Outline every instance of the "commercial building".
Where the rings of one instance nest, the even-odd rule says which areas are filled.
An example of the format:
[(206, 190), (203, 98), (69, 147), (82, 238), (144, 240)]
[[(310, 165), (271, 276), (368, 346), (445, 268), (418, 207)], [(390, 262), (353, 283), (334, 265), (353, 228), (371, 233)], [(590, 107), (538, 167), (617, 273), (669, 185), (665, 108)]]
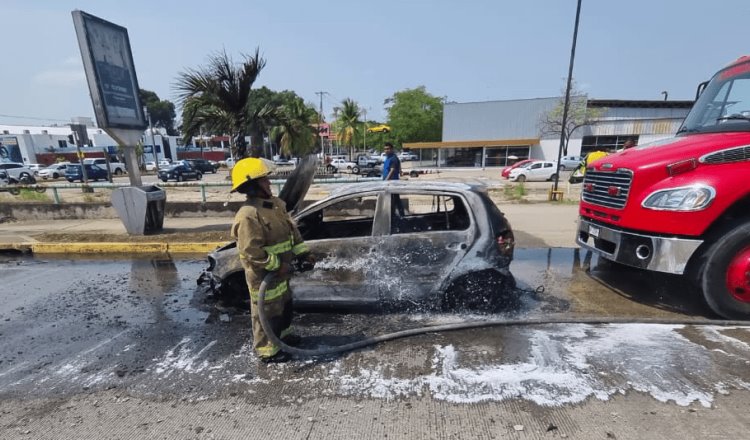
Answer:
[[(440, 167), (502, 167), (521, 159), (557, 160), (561, 135), (545, 133), (543, 121), (546, 115), (561, 104), (562, 99), (558, 97), (529, 99), (464, 103), (449, 103), (444, 106), (442, 142), (405, 143), (402, 148), (412, 150), (419, 155), (423, 165), (431, 164)], [(602, 149), (612, 150), (620, 148), (629, 138), (639, 145), (673, 136), (692, 106), (693, 101), (629, 100), (598, 100), (578, 97), (588, 109), (598, 109), (600, 114), (591, 124), (574, 130), (567, 146), (567, 155), (573, 156), (584, 155), (593, 150)]]
[[(78, 163), (78, 150), (85, 157), (102, 157), (106, 154), (113, 158), (118, 152), (117, 142), (101, 129), (95, 127), (90, 118), (77, 118), (69, 125), (47, 126), (13, 125), (0, 125), (0, 162), (38, 163), (47, 165), (64, 160)], [(177, 159), (177, 137), (162, 135), (155, 130), (153, 138), (158, 158)], [(147, 130), (144, 134), (142, 141), (145, 161), (155, 161), (151, 135)]]

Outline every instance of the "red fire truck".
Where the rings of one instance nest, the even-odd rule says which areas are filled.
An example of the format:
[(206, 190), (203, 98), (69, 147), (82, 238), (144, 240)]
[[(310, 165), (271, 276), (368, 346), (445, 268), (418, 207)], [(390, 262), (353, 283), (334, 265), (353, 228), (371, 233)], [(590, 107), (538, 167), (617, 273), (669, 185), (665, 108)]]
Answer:
[(699, 86), (697, 100), (674, 138), (635, 147), (593, 162), (587, 169), (583, 183), (577, 243), (611, 261), (642, 269), (684, 275), (697, 282), (709, 307), (723, 317), (735, 319), (750, 318), (750, 55), (739, 59), (720, 71), (709, 81)]

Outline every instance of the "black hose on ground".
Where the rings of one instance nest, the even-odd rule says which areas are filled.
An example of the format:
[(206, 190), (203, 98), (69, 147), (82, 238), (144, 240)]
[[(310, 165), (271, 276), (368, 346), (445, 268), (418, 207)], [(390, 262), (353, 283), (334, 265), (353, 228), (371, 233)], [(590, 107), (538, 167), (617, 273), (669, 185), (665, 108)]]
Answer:
[(750, 326), (750, 321), (701, 319), (630, 318), (593, 318), (589, 317), (573, 318), (519, 318), (496, 319), (429, 326), (399, 331), (382, 335), (370, 337), (344, 345), (314, 349), (304, 349), (291, 346), (285, 343), (274, 333), (264, 311), (265, 293), (269, 284), (276, 274), (272, 272), (265, 276), (259, 288), (258, 311), (260, 323), (268, 338), (283, 351), (293, 355), (305, 357), (314, 357), (323, 356), (350, 351), (383, 342), (422, 334), (497, 326), (523, 326), (553, 324), (652, 324), (675, 325), (703, 325), (728, 326)]

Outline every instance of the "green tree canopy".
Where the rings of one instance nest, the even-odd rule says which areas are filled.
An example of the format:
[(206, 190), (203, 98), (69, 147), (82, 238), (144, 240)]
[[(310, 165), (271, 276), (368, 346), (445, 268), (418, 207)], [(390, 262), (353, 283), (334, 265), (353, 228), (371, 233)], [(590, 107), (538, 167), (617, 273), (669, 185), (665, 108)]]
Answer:
[(399, 146), (405, 142), (421, 142), (440, 141), (442, 136), (443, 98), (434, 96), (428, 93), (423, 85), (417, 88), (404, 90), (394, 93), (392, 97), (386, 99), (385, 103), (391, 105), (388, 109), (388, 124), (391, 128), (390, 140)]
[(363, 128), (363, 122), (359, 119), (361, 112), (359, 105), (353, 99), (347, 98), (342, 101), (341, 106), (335, 108), (336, 120), (334, 127), (339, 144), (346, 147), (352, 148), (356, 146), (355, 143), (358, 139), (359, 133)]
[(174, 125), (176, 116), (175, 105), (171, 102), (167, 100), (160, 100), (158, 96), (155, 92), (143, 89), (139, 89), (139, 97), (142, 103), (148, 110), (154, 127), (164, 128), (169, 136), (173, 136), (178, 135)]
[(276, 125), (271, 129), (271, 136), (281, 147), (281, 153), (300, 157), (312, 152), (315, 147), (316, 139), (316, 134), (313, 124), (318, 123), (318, 114), (311, 105), (306, 105), (302, 99), (298, 97), (277, 107), (274, 112), (274, 117)]
[[(251, 89), (266, 62), (259, 54), (259, 49), (256, 49), (254, 56), (243, 55), (244, 61), (237, 65), (225, 51), (211, 55), (206, 66), (195, 69), (190, 68), (179, 74), (175, 87), (183, 110), (182, 115), (183, 121), (182, 126), (183, 136), (187, 139), (197, 134), (201, 128), (220, 133), (227, 132), (231, 133), (231, 142), (237, 158), (245, 158), (247, 147), (245, 137), (252, 114), (249, 107)], [(260, 155), (260, 151), (254, 151), (253, 155)]]

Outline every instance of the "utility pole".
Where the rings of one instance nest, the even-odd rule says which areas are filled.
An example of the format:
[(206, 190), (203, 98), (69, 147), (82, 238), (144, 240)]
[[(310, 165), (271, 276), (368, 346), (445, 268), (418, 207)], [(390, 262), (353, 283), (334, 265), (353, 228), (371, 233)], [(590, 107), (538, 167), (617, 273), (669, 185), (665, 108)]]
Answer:
[(325, 159), (325, 151), (323, 141), (322, 132), (321, 132), (323, 117), (323, 96), (329, 92), (323, 91), (319, 91), (314, 93), (320, 97), (319, 118), (318, 133), (320, 142), (321, 150), (323, 155)]
[(553, 189), (553, 195), (556, 195), (558, 189), (559, 175), (559, 165), (565, 141), (565, 128), (567, 121), (568, 112), (570, 104), (570, 96), (572, 76), (573, 71), (577, 38), (581, 6), (581, 0), (578, 0), (575, 21), (573, 38), (570, 56), (569, 68), (567, 82), (561, 128), (561, 134), (556, 163), (558, 167), (555, 177)]
[(367, 150), (366, 146), (366, 142), (367, 122), (367, 109), (363, 109), (364, 119), (363, 141), (363, 151), (365, 151)]

